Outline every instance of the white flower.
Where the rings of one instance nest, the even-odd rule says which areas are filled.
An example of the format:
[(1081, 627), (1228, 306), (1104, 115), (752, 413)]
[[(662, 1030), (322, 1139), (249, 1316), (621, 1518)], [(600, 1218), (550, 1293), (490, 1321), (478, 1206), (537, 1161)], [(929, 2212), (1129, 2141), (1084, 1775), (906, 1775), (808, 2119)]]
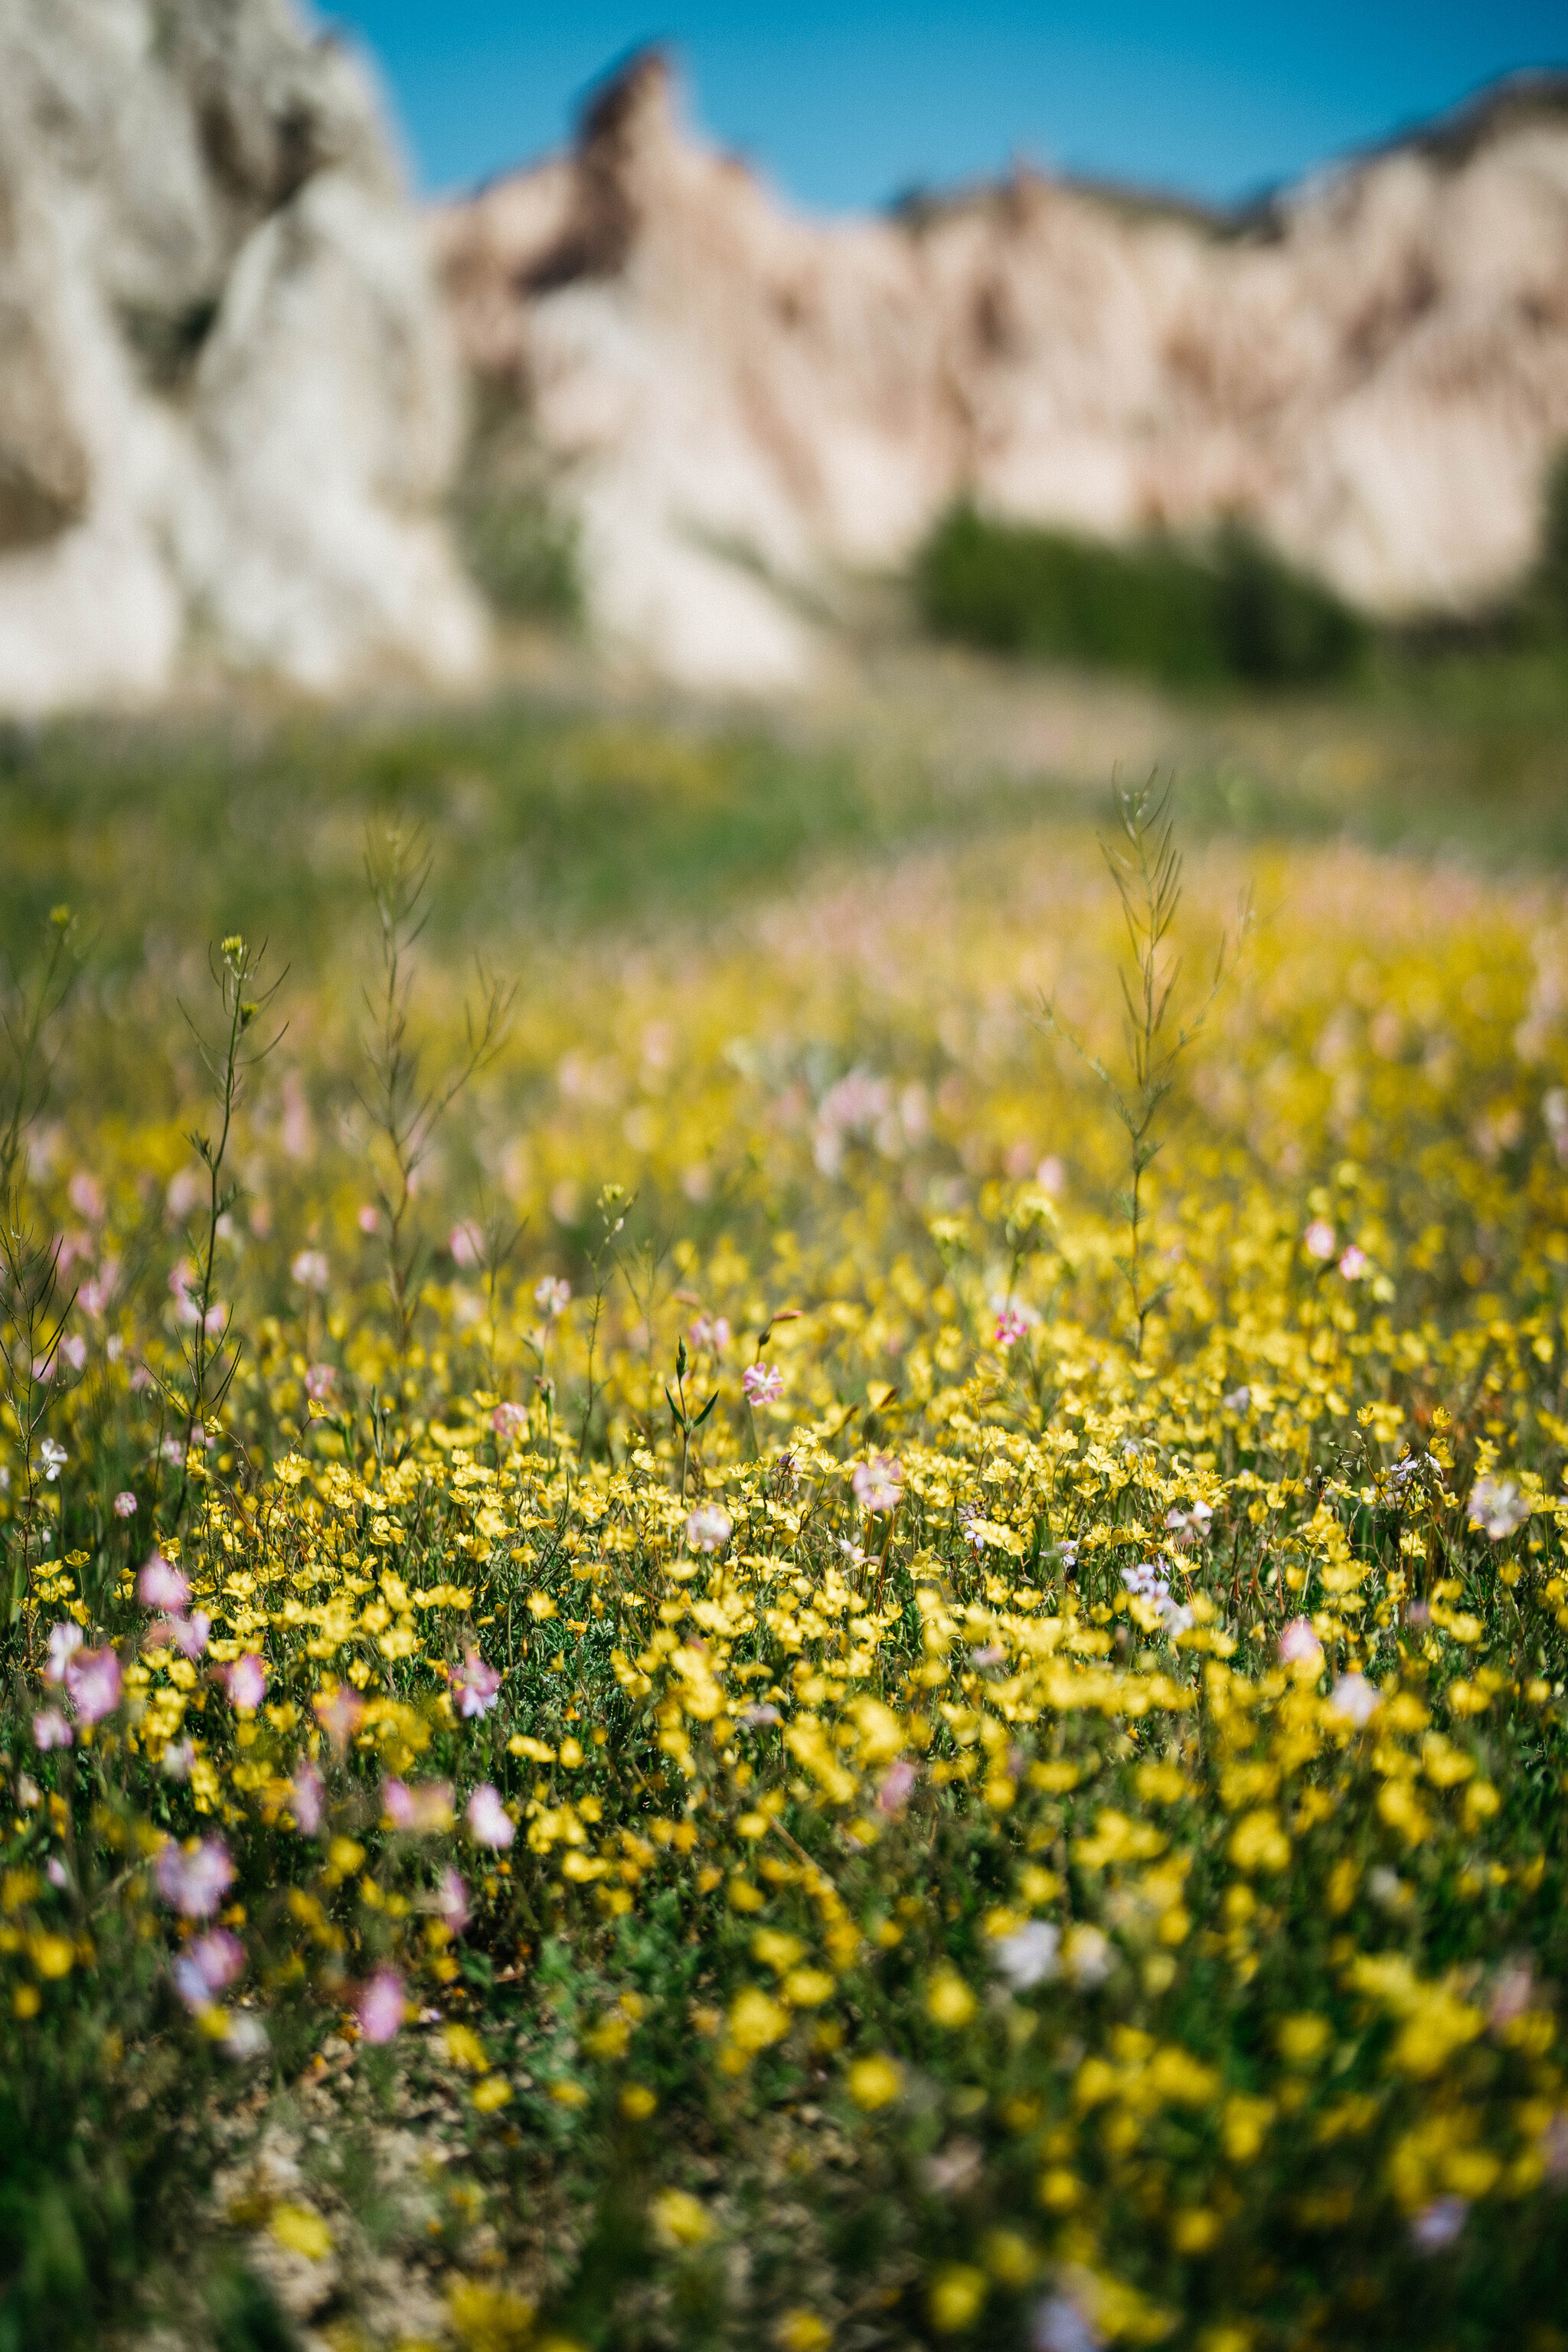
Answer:
[(1070, 1929), (1065, 1941), (1063, 1956), (1068, 1971), (1073, 1981), (1082, 1990), (1092, 1990), (1105, 1982), (1114, 1966), (1114, 1955), (1108, 1938), (1100, 1930), (1084, 1923)]
[(1494, 1542), (1503, 1540), (1529, 1518), (1530, 1511), (1515, 1482), (1487, 1475), (1476, 1479), (1469, 1502), (1468, 1525), (1482, 1529)]
[(47, 1437), (40, 1443), (39, 1453), (47, 1483), (55, 1483), (68, 1459), (67, 1450), (54, 1439)]
[(1032, 1921), (998, 1940), (992, 1948), (993, 1963), (1016, 1990), (1026, 1990), (1059, 1973), (1061, 1932), (1054, 1923)]
[(491, 1784), (484, 1783), (473, 1790), (467, 1807), (467, 1818), (470, 1832), (476, 1843), (495, 1850), (510, 1847), (515, 1838), (515, 1826), (506, 1811), (498, 1791)]
[(290, 1270), (291, 1278), (300, 1287), (322, 1292), (327, 1288), (330, 1276), (329, 1262), (324, 1253), (317, 1249), (305, 1249), (297, 1254), (291, 1262)]
[(1362, 1674), (1353, 1671), (1340, 1676), (1331, 1689), (1328, 1703), (1331, 1712), (1348, 1719), (1358, 1727), (1363, 1727), (1382, 1704), (1380, 1693)]

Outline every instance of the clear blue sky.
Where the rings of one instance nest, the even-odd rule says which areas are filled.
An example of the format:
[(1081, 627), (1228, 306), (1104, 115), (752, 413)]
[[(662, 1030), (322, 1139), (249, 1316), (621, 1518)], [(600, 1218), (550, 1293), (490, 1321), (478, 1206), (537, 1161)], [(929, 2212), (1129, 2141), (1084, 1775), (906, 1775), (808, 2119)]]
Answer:
[(458, 186), (562, 142), (582, 93), (615, 59), (647, 39), (668, 40), (683, 62), (695, 117), (712, 138), (746, 154), (799, 203), (816, 209), (865, 208), (908, 188), (1000, 173), (1016, 155), (1058, 169), (1118, 177), (1214, 199), (1232, 198), (1452, 104), (1490, 78), (1519, 66), (1568, 65), (1568, 0), (1318, 0), (1310, 7), (1263, 0), (973, 0), (964, 8), (916, 0), (830, 6), (823, 0), (347, 0), (321, 12), (369, 47), (389, 88), (418, 182), (428, 190)]

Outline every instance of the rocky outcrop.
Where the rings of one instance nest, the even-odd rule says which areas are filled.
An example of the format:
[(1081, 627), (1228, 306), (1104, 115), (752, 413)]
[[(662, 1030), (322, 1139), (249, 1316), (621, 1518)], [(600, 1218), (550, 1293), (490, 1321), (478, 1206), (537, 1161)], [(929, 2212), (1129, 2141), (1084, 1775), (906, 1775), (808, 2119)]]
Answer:
[(811, 659), (811, 608), (835, 568), (900, 562), (946, 502), (964, 491), (997, 511), (1116, 537), (1240, 516), (1356, 601), (1384, 613), (1462, 609), (1493, 596), (1530, 561), (1547, 460), (1568, 437), (1568, 89), (1547, 81), (1508, 85), (1464, 118), (1326, 173), (1244, 218), (1219, 219), (1023, 173), (1005, 187), (876, 219), (824, 224), (792, 215), (744, 168), (685, 132), (662, 59), (644, 57), (589, 109), (575, 152), (495, 184), (436, 219), (435, 249), (468, 364), (489, 387), (528, 407), (535, 441), (580, 514), (593, 601), (602, 623), (673, 674), (698, 683), (766, 686), (800, 676)]
[(26, 711), (166, 688), (192, 651), (330, 690), (395, 665), (461, 676), (482, 656), (484, 619), (451, 559), (439, 510), (461, 426), (461, 383), (416, 215), (405, 200), (366, 76), (346, 51), (307, 27), (289, 0), (0, 0), (0, 708)]

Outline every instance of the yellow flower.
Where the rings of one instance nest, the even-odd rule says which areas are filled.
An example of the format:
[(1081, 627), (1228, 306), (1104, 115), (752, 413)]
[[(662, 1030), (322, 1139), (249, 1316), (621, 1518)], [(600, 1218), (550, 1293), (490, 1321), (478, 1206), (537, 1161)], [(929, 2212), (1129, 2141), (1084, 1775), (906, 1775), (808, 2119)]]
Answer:
[(926, 2004), (928, 2013), (935, 2022), (950, 2030), (960, 2029), (973, 2018), (977, 2005), (973, 1991), (954, 1971), (945, 1970), (933, 1979), (927, 1990)]
[(831, 2331), (816, 2315), (803, 2308), (796, 2308), (784, 2313), (774, 2330), (774, 2339), (781, 2352), (826, 2352), (831, 2342)]
[(492, 2074), (486, 2076), (476, 2084), (471, 2095), (472, 2105), (481, 2113), (491, 2113), (509, 2103), (512, 2095), (511, 2084), (502, 2075)]
[(861, 2108), (871, 2111), (886, 2106), (899, 2097), (902, 2085), (901, 2073), (896, 2063), (885, 2055), (874, 2054), (856, 2061), (849, 2066), (846, 2080), (850, 2097)]
[(648, 2210), (658, 2234), (668, 2245), (681, 2249), (692, 2249), (704, 2244), (712, 2234), (713, 2225), (708, 2211), (699, 2200), (684, 2190), (668, 2189), (655, 2197)]
[(657, 2097), (650, 2088), (641, 2084), (631, 2083), (625, 2085), (620, 2095), (619, 2104), (622, 2113), (630, 2119), (637, 2121), (646, 2120), (656, 2112), (658, 2105)]
[(958, 2333), (970, 2327), (979, 2316), (988, 2289), (984, 2272), (966, 2264), (950, 2264), (939, 2271), (931, 2282), (927, 2304), (933, 2329), (942, 2334)]
[(1286, 2064), (1305, 2069), (1314, 2065), (1331, 2043), (1333, 2028), (1326, 2018), (1311, 2012), (1304, 2012), (1280, 2019), (1276, 2027), (1276, 2041)]
[(271, 2234), (280, 2245), (312, 2261), (322, 2261), (332, 2251), (333, 2240), (330, 2230), (321, 2216), (310, 2209), (294, 2203), (283, 2203), (273, 2209), (269, 2224)]
[(735, 1997), (728, 2015), (728, 2038), (735, 2049), (751, 2055), (780, 2040), (789, 2029), (789, 2011), (759, 1988), (746, 1987)]

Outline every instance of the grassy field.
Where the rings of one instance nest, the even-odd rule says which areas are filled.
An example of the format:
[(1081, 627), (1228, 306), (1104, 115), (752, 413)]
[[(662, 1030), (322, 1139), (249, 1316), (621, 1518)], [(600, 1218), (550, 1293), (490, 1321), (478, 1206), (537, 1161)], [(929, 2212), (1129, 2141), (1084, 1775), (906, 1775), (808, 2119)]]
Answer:
[[(483, 708), (79, 725), (0, 742), (9, 1054), (5, 1114), (5, 1853), (0, 1859), (0, 2345), (534, 2348), (1194, 2346), (1205, 2352), (1565, 2346), (1568, 2100), (1561, 2063), (1568, 1659), (1568, 943), (1563, 677), (1546, 661), (1379, 673), (1340, 699), (1182, 700), (884, 652), (829, 701), (769, 721), (522, 690)], [(1110, 789), (1165, 761), (1184, 875), (1161, 866), (1161, 818)]]

